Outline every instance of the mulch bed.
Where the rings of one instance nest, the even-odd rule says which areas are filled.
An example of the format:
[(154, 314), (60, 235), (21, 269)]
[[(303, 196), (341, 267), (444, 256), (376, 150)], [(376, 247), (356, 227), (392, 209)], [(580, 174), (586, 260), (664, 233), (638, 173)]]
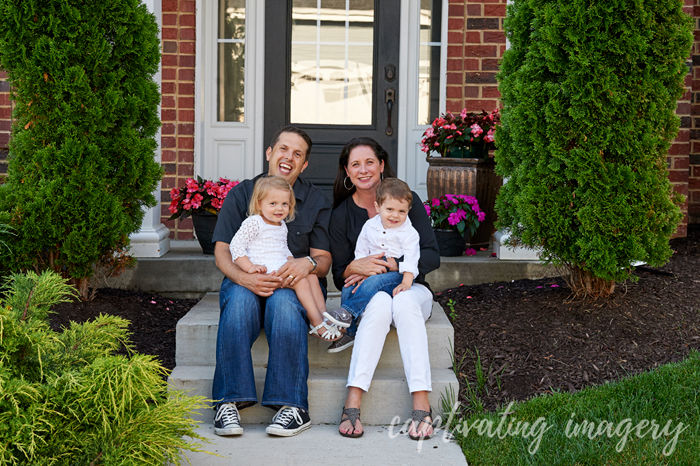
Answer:
[[(700, 227), (690, 227), (687, 238), (672, 240), (671, 245), (676, 252), (669, 263), (658, 269), (637, 270), (638, 282), (619, 286), (610, 299), (591, 301), (573, 301), (563, 279), (524, 280), (460, 287), (445, 291), (437, 297), (446, 311), (450, 315), (449, 299), (454, 302), (455, 352), (457, 360), (465, 359), (460, 372), (461, 401), (467, 401), (467, 379), (473, 386), (476, 380), (475, 358), (477, 350), (488, 378), (488, 393), (481, 398), (487, 409), (492, 410), (512, 400), (520, 400), (555, 391), (574, 391), (648, 370), (659, 365), (683, 359), (692, 348), (700, 348)], [(55, 306), (51, 321), (54, 328), (67, 325), (70, 320), (82, 322), (103, 313), (117, 315), (131, 321), (130, 329), (138, 352), (157, 356), (167, 369), (175, 366), (175, 324), (198, 301), (169, 299), (154, 294), (101, 288), (93, 301), (68, 303)]]
[(468, 399), (465, 379), (474, 386), (477, 379), (475, 361), (478, 350), (484, 372), (488, 376), (488, 394), (481, 398), (487, 410), (494, 410), (512, 400), (524, 400), (534, 396), (557, 391), (570, 392), (648, 370), (659, 365), (682, 360), (692, 348), (700, 348), (700, 229), (695, 225), (689, 229), (688, 237), (671, 240), (671, 247), (675, 252), (669, 263), (659, 269), (643, 268), (635, 270), (640, 281), (619, 284), (611, 298), (594, 301), (573, 300), (563, 279), (524, 280), (460, 287), (445, 291), (437, 297), (446, 312), (450, 315), (449, 301), (454, 302), (455, 354), (458, 361), (465, 358), (459, 375), (462, 403)]
[(79, 301), (57, 304), (52, 310), (56, 312), (50, 315), (51, 327), (55, 330), (69, 326), (71, 320), (80, 323), (93, 319), (101, 314), (116, 315), (130, 321), (129, 330), (132, 334), (130, 339), (135, 345), (137, 352), (157, 356), (163, 366), (172, 370), (175, 366), (176, 324), (198, 301), (194, 299), (170, 299), (155, 294), (106, 288), (99, 289), (94, 300), (86, 302)]

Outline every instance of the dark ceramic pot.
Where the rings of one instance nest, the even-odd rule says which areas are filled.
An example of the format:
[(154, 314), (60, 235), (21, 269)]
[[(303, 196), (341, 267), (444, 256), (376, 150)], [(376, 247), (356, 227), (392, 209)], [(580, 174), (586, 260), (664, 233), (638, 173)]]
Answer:
[[(466, 243), (467, 239), (456, 230), (434, 229), (435, 236), (437, 241), (441, 256), (451, 257), (464, 255), (463, 254), (466, 248)], [(469, 233), (465, 231), (465, 235), (468, 237)]]
[(215, 247), (212, 241), (214, 231), (218, 217), (217, 215), (216, 215), (206, 211), (192, 214), (192, 219), (196, 236), (202, 249), (204, 254), (213, 255)]

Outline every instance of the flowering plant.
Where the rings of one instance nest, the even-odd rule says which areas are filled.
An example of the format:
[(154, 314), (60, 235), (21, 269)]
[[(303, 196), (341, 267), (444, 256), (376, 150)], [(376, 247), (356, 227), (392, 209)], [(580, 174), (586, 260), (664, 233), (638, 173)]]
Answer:
[(457, 230), (461, 235), (468, 228), (473, 236), (477, 228), (485, 219), (486, 213), (480, 210), (477, 199), (471, 196), (452, 194), (446, 194), (438, 198), (424, 201), (424, 206), (431, 221), (434, 229), (438, 229)]
[(488, 113), (484, 111), (480, 113), (468, 112), (464, 108), (458, 116), (448, 112), (435, 119), (431, 126), (424, 133), (421, 142), (421, 149), (426, 153), (435, 152), (444, 157), (451, 148), (464, 148), (476, 144), (484, 143), (487, 150), (493, 148), (494, 134), (496, 128), (500, 123), (500, 114), (498, 109)]
[(192, 178), (186, 179), (185, 186), (178, 188), (173, 188), (170, 193), (171, 201), (169, 209), (172, 214), (169, 220), (180, 218), (185, 218), (193, 213), (198, 213), (204, 211), (217, 215), (218, 214), (229, 191), (240, 182), (236, 181), (231, 181), (225, 178), (221, 178), (217, 181), (205, 180), (198, 176), (196, 180)]

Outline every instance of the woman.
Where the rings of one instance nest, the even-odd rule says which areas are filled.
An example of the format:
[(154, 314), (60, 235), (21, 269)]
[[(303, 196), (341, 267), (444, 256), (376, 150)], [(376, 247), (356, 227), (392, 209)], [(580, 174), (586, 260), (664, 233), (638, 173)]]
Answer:
[[(408, 216), (420, 236), (419, 273), (412, 287), (393, 298), (385, 292), (377, 293), (367, 306), (361, 319), (355, 339), (347, 384), (348, 392), (339, 430), (342, 436), (359, 437), (364, 433), (359, 419), (362, 394), (368, 390), (391, 324), (396, 327), (406, 376), (413, 399), (413, 420), (409, 429), (409, 436), (414, 439), (429, 438), (433, 435), (431, 412), (428, 395), (431, 390), (431, 379), (427, 335), (425, 324), (431, 313), (433, 296), (425, 280), (425, 275), (440, 266), (439, 251), (430, 222), (419, 197), (413, 192), (413, 202)], [(347, 143), (341, 152), (338, 171), (334, 186), (334, 209), (331, 217), (330, 230), (334, 283), (342, 292), (342, 299), (346, 299), (356, 284), (371, 275), (399, 270), (395, 258), (382, 258), (376, 255), (354, 260), (355, 243), (364, 223), (377, 214), (374, 205), (377, 187), (384, 177), (394, 177), (386, 151), (372, 138), (356, 138)]]

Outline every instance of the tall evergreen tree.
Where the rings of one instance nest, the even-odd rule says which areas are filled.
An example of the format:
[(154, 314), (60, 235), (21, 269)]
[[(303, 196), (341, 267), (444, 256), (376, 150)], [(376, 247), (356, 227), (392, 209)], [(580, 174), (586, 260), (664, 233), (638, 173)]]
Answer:
[(508, 179), (496, 201), (500, 227), (510, 229), (514, 237), (525, 245), (538, 248), (550, 259), (569, 270), (569, 281), (577, 294), (603, 296), (613, 292), (615, 283), (630, 278), (633, 263), (641, 260), (657, 267), (667, 261), (671, 254), (668, 241), (680, 222), (682, 197), (674, 192), (668, 178), (666, 156), (680, 124), (675, 109), (688, 69), (685, 63), (692, 43), (692, 19), (683, 13), (681, 0), (515, 0), (508, 8), (505, 29), (511, 47), (506, 51), (498, 77), (503, 101), (502, 125), (497, 132), (497, 172)]
[(95, 263), (127, 244), (129, 235), (139, 230), (146, 206), (157, 204), (153, 194), (162, 171), (154, 159), (155, 135), (160, 124), (157, 109), (160, 97), (157, 85), (151, 78), (157, 72), (160, 56), (157, 20), (139, 0), (0, 0), (0, 66), (7, 71), (15, 104), (7, 183), (0, 190), (0, 207), (17, 235), (9, 241), (14, 255), (3, 265), (12, 269), (50, 268), (76, 280), (83, 295), (87, 292), (87, 280)]

